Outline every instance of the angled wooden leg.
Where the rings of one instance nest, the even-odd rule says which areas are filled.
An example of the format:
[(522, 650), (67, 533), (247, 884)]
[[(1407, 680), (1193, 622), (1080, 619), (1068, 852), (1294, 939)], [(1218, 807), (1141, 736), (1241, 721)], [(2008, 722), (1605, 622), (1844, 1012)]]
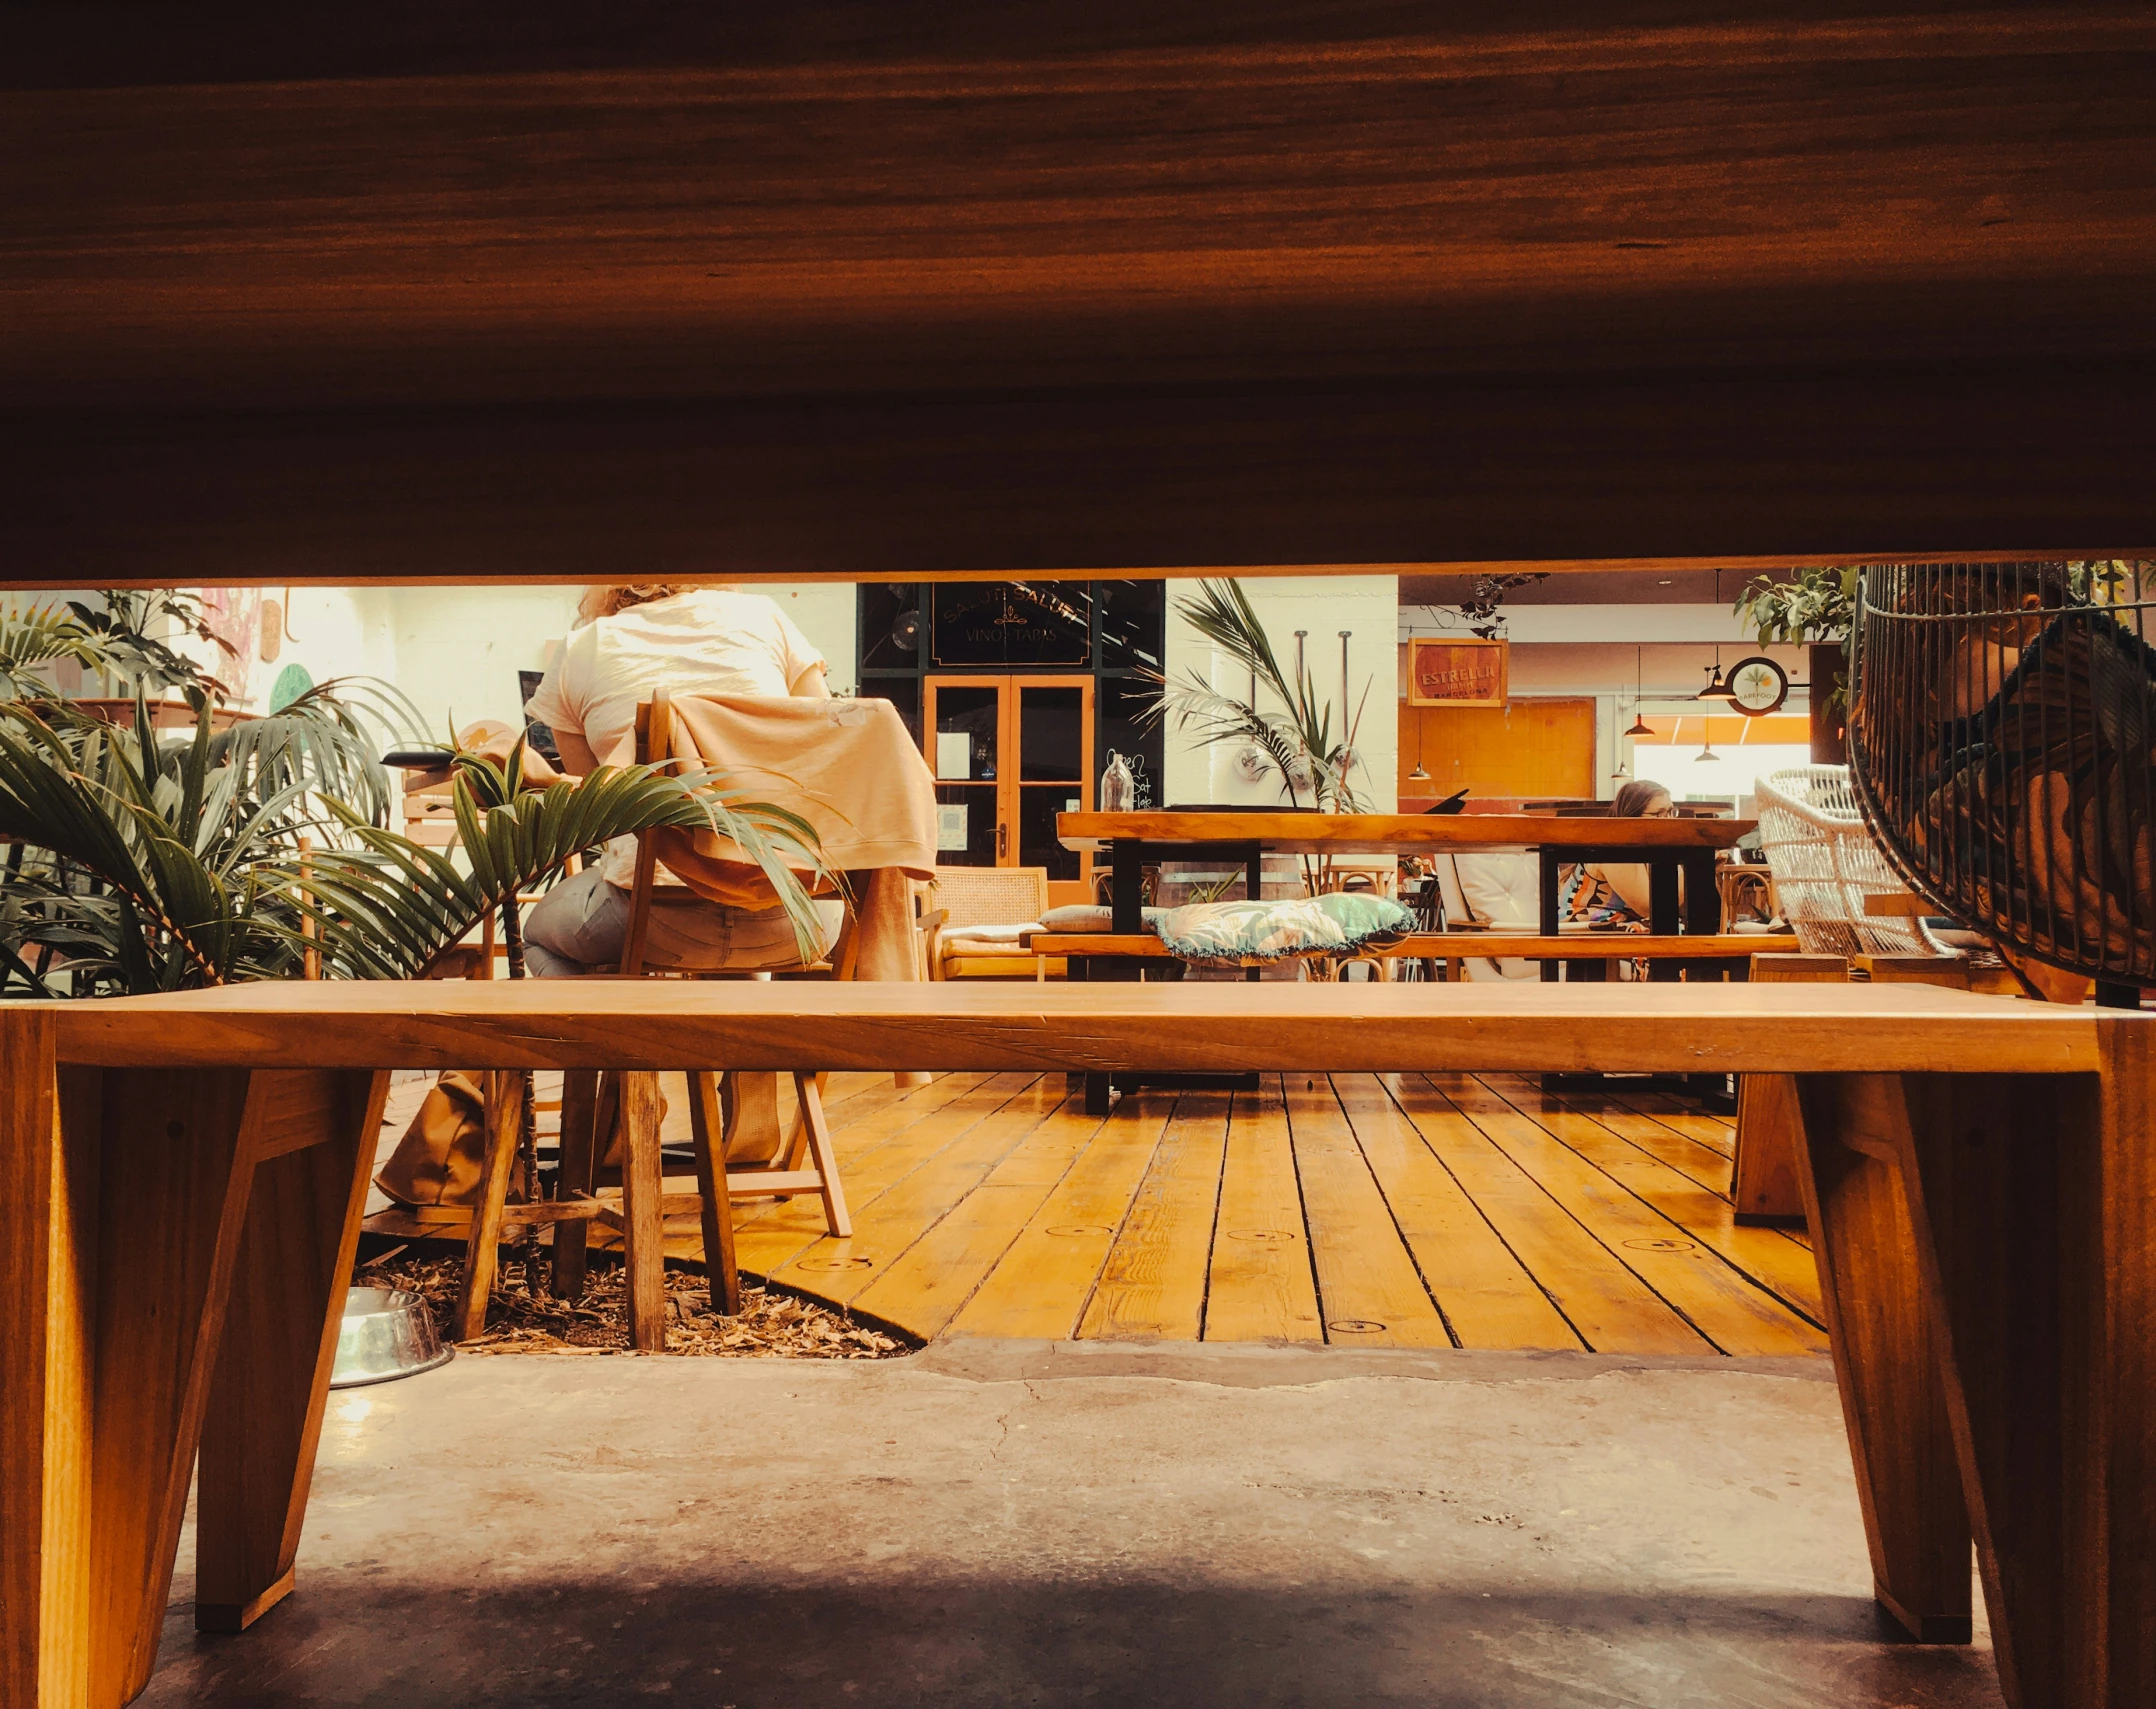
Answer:
[(664, 1353), (666, 1345), (666, 1306), (664, 1272), (663, 1188), (658, 1077), (653, 1073), (622, 1073), (620, 1101), (623, 1148), (623, 1234), (631, 1345), (640, 1350)]
[[(597, 1159), (598, 1071), (572, 1069), (564, 1072), (556, 1196), (563, 1201), (591, 1194)], [(588, 1225), (581, 1221), (567, 1221), (554, 1224), (550, 1268), (550, 1290), (557, 1299), (580, 1299), (585, 1288)]]
[(62, 1125), (53, 1015), (19, 1004), (0, 1005), (0, 1244), (0, 1704), (72, 1709), (86, 1702), (89, 1683), (89, 1543), (98, 1166), (95, 1076), (69, 1078), (90, 1100)]
[(242, 1127), (248, 1080), (245, 1072), (53, 1069), (52, 1036), (39, 1016), (0, 1015), (0, 1168), (23, 1195), (0, 1221), (0, 1328), (0, 1419), (8, 1456), (0, 1467), (1, 1663), (8, 1702), (53, 1709), (123, 1705), (146, 1686), (154, 1661), (252, 1175)]
[(246, 1126), (254, 1171), (223, 1337), (203, 1426), (198, 1475), (196, 1626), (205, 1631), (240, 1632), (289, 1593), (389, 1076), (385, 1071), (257, 1072), (249, 1088)]
[(1926, 1299), (1911, 1222), (1900, 1181), (1897, 1148), (1906, 1131), (1897, 1079), (1871, 1076), (1803, 1076), (1797, 1083), (1808, 1163), (1803, 1182), (1818, 1261), (1823, 1301), (1871, 1555), (1877, 1602), (1920, 1642), (1965, 1643), (1971, 1639), (1971, 1531), (1939, 1367), (1942, 1353)]
[(473, 1209), (455, 1321), (457, 1341), (473, 1340), (484, 1332), (487, 1308), (496, 1279), (502, 1225), (508, 1190), (515, 1172), (523, 1087), (522, 1076), (514, 1073), (490, 1071), (482, 1077), (489, 1146), (478, 1200)]
[(721, 1120), (715, 1075), (705, 1070), (689, 1073), (690, 1110), (706, 1270), (713, 1310), (724, 1315), (739, 1315), (742, 1304), (730, 1194), (719, 1150)]
[(850, 1238), (852, 1229), (840, 1179), (832, 1140), (821, 1102), (818, 1076), (798, 1072), (794, 1076), (807, 1135), (808, 1148), (820, 1180), (820, 1191), (829, 1234), (838, 1238)]
[(2101, 1076), (1908, 1077), (1905, 1164), (1929, 1292), (1947, 1341), (1948, 1397), (1967, 1481), (2003, 1688), (2016, 1709), (2123, 1709), (2156, 1701), (2156, 1351), (2150, 1347), (2156, 1288), (2156, 1030), (2146, 1018), (2099, 1021)]
[(1799, 1157), (1801, 1119), (1797, 1109), (1795, 1080), (1787, 1075), (1747, 1074), (1739, 1076), (1731, 1193), (1735, 1221), (1742, 1223), (1773, 1224), (1802, 1222), (1805, 1214)]

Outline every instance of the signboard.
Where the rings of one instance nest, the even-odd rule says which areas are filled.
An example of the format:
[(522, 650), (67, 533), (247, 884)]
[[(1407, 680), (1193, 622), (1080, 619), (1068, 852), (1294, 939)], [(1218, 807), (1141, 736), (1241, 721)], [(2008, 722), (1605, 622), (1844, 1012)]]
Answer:
[(1508, 643), (1503, 640), (1440, 638), (1412, 638), (1409, 643), (1408, 699), (1410, 704), (1501, 707), (1507, 703)]

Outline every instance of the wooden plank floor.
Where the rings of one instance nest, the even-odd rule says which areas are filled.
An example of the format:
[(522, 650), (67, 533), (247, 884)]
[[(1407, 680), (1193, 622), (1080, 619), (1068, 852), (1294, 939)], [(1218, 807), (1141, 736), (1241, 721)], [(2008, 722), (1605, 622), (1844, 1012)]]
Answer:
[[(902, 1096), (886, 1076), (836, 1075), (826, 1096), (856, 1228), (845, 1242), (824, 1237), (815, 1200), (739, 1208), (743, 1268), (931, 1339), (945, 1333), (1118, 1340), (1184, 1339), (1741, 1355), (1825, 1353), (1816, 1271), (1803, 1234), (1735, 1225), (1727, 1195), (1732, 1124), (1670, 1094), (1624, 1090), (1545, 1093), (1533, 1076), (1270, 1075), (1257, 1093), (1138, 1092), (1095, 1119), (1062, 1076), (952, 1074)], [(700, 1259), (692, 1217), (669, 1223), (669, 1253)], [(675, 1090), (670, 1129), (686, 1102)]]

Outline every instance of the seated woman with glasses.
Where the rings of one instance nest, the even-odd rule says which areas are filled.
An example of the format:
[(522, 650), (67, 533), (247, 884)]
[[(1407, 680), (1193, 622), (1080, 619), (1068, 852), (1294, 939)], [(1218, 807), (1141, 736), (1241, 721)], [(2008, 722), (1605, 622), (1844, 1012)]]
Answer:
[[(1614, 864), (1570, 863), (1561, 870), (1560, 914), (1563, 921), (1611, 930), (1646, 931), (1651, 912), (1649, 870), (1644, 864)], [(1626, 782), (1615, 796), (1609, 816), (1666, 818), (1678, 816), (1670, 790), (1658, 783), (1642, 779)]]

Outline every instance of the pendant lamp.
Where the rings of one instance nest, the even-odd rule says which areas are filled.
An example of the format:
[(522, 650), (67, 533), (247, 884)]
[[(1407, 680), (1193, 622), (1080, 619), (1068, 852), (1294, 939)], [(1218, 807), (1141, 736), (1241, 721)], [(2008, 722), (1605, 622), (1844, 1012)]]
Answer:
[(1637, 647), (1636, 654), (1635, 717), (1631, 726), (1623, 733), (1626, 738), (1636, 739), (1650, 737), (1655, 734), (1653, 728), (1646, 723), (1640, 711), (1640, 706), (1643, 699), (1643, 647)]
[[(1725, 681), (1720, 663), (1720, 648), (1717, 642), (1710, 681), (1694, 698), (1702, 700), (1720, 700), (1734, 702), (1736, 698), (1735, 690)], [(1718, 568), (1715, 573), (1716, 601), (1719, 609), (1721, 582)]]

